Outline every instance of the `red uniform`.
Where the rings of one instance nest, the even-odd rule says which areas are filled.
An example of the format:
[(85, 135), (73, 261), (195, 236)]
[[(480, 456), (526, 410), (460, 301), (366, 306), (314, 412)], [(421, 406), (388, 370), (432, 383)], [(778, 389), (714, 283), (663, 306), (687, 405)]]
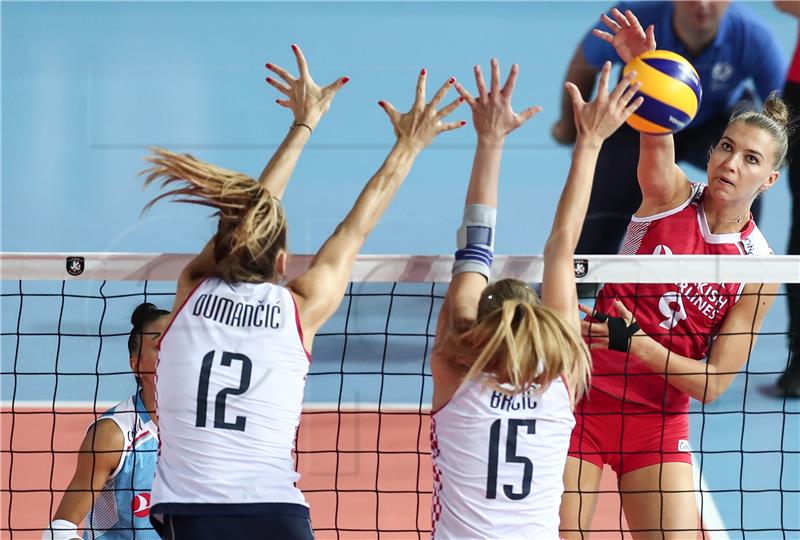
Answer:
[[(592, 419), (592, 396), (575, 411), (587, 421), (575, 427), (570, 453), (578, 456), (579, 445), (597, 457), (577, 456), (600, 464), (609, 461), (601, 458), (611, 444), (618, 453), (632, 452), (623, 471), (663, 461), (689, 461), (688, 457), (672, 453), (688, 451), (688, 419), (689, 395), (669, 384), (634, 355), (606, 349), (592, 350), (593, 367), (592, 380), (593, 395), (600, 391), (608, 395), (598, 398), (597, 416)], [(612, 300), (619, 298), (646, 334), (676, 354), (700, 360), (705, 358), (728, 310), (739, 300), (744, 283), (707, 283), (687, 282), (662, 284), (605, 284), (598, 294), (595, 309), (616, 316)], [(674, 209), (644, 218), (631, 217), (621, 254), (652, 255), (693, 254), (728, 255), (768, 255), (773, 253), (752, 218), (742, 232), (716, 235), (709, 230), (702, 204), (705, 184), (692, 184), (692, 194), (686, 202)], [(623, 436), (621, 423), (615, 435), (612, 426), (615, 420), (608, 416), (614, 409), (618, 413), (632, 413), (625, 418), (625, 431), (630, 435), (647, 427), (654, 428), (655, 448), (624, 449), (628, 436)], [(654, 455), (637, 465), (637, 453)], [(663, 423), (647, 420), (654, 412), (661, 415)]]

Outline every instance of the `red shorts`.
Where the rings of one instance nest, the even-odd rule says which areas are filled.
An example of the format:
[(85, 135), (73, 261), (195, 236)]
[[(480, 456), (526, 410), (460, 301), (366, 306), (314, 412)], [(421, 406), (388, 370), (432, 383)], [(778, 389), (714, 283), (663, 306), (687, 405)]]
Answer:
[(571, 437), (569, 456), (587, 461), (601, 468), (607, 463), (620, 476), (628, 472), (652, 465), (668, 462), (692, 462), (688, 439), (688, 413), (668, 413), (635, 403), (625, 402), (594, 388), (579, 403), (575, 411), (576, 424)]

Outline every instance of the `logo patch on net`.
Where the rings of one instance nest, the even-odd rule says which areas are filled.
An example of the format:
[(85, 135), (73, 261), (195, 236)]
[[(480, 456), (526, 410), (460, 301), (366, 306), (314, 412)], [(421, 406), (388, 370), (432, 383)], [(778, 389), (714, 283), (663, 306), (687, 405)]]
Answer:
[(574, 259), (574, 272), (576, 278), (581, 278), (586, 276), (588, 272), (588, 259)]
[(689, 442), (690, 441), (681, 439), (682, 440), (678, 440), (678, 451), (685, 452), (689, 452), (690, 450)]
[(69, 274), (73, 276), (77, 276), (83, 273), (85, 266), (85, 261), (84, 257), (76, 256), (71, 256), (66, 258), (66, 270)]
[(131, 506), (134, 516), (141, 518), (148, 517), (150, 510), (150, 493), (145, 492), (143, 493), (139, 493), (134, 496), (131, 502)]

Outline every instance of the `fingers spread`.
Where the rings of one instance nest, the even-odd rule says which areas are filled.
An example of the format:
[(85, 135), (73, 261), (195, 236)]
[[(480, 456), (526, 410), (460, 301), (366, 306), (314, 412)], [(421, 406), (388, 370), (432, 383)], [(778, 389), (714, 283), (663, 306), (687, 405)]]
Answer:
[(423, 68), (420, 72), (417, 85), (416, 92), (416, 96), (414, 104), (414, 108), (420, 109), (424, 107), (425, 103), (425, 95), (426, 79), (427, 71)]
[(656, 42), (654, 34), (654, 25), (650, 24), (645, 32), (646, 40), (649, 50), (656, 50)]
[(441, 119), (446, 117), (454, 111), (466, 98), (459, 97), (444, 107), (437, 113), (437, 117)]
[(615, 20), (619, 25), (623, 29), (629, 28), (631, 26), (630, 21), (626, 18), (624, 14), (616, 8), (613, 8), (611, 12)]
[(510, 71), (508, 78), (501, 92), (505, 97), (510, 98), (513, 93), (515, 86), (519, 70), (518, 64), (513, 64)]
[(385, 111), (389, 117), (394, 126), (399, 121), (400, 115), (399, 113), (390, 102), (386, 101), (379, 101), (378, 103)]
[(439, 88), (430, 103), (430, 107), (435, 109), (438, 104), (443, 98), (444, 96), (456, 81), (454, 77), (452, 77)]
[(598, 86), (598, 91), (597, 93), (598, 97), (605, 97), (608, 93), (608, 82), (610, 74), (611, 68), (611, 62), (606, 61), (603, 66)]
[(479, 100), (485, 100), (487, 96), (487, 92), (484, 80), (481, 69), (479, 65), (475, 65), (474, 70), (478, 92)]
[(282, 93), (288, 96), (290, 93), (290, 89), (286, 86), (275, 80), (270, 77), (266, 77), (266, 82), (275, 88)]
[(631, 10), (626, 10), (625, 16), (631, 27), (635, 29), (638, 35), (643, 38), (645, 35), (644, 30), (643, 30), (639, 21), (635, 15)]
[(577, 86), (570, 82), (565, 82), (565, 89), (569, 94), (572, 100), (573, 106), (576, 111), (583, 105), (585, 105), (584, 101)]
[(634, 113), (644, 102), (644, 98), (640, 96), (632, 101), (624, 110), (626, 117)]
[(326, 92), (330, 92), (335, 93), (345, 85), (351, 79), (347, 75), (336, 80), (332, 83), (323, 89)]
[(593, 35), (611, 44), (613, 43), (613, 41), (614, 37), (609, 33), (598, 29), (593, 29), (592, 32)]
[(293, 43), (291, 47), (296, 58), (299, 71), (300, 77), (305, 79), (309, 79), (310, 77), (306, 60), (299, 46)]
[(440, 124), (439, 133), (454, 130), (460, 128), (466, 125), (466, 121), (462, 121)]
[(473, 96), (457, 81), (454, 84), (456, 90), (460, 95), (471, 107), (475, 105), (475, 100)]
[(637, 75), (636, 70), (632, 70), (622, 78), (614, 89), (609, 96), (611, 100), (619, 100), (623, 93), (630, 89), (631, 86)]
[(619, 101), (623, 106), (627, 107), (635, 96), (641, 87), (641, 83), (637, 82), (628, 87), (624, 94), (621, 97)]
[(524, 110), (518, 114), (518, 116), (522, 123), (526, 122), (532, 118), (538, 113), (542, 111), (542, 106), (534, 106)]
[(603, 12), (601, 15), (601, 21), (611, 30), (616, 34), (621, 31), (620, 25)]
[(491, 61), (491, 87), (490, 91), (493, 95), (497, 93), (499, 88), (500, 78), (499, 61), (494, 57)]
[(272, 71), (289, 83), (295, 82), (296, 79), (289, 74), (286, 70), (281, 67), (270, 63), (266, 63), (266, 68)]

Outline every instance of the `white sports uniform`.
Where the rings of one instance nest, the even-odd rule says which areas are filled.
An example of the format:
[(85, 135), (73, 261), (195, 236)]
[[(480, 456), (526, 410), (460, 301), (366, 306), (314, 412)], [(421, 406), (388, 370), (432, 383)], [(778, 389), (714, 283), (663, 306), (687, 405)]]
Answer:
[(432, 516), (432, 537), (436, 539), (481, 539), (485, 538), (555, 540), (559, 539), (559, 508), (564, 487), (562, 479), (574, 420), (565, 383), (560, 377), (543, 392), (536, 390), (513, 396), (506, 395), (476, 381), (465, 381), (446, 405), (432, 415), (431, 433), (434, 485)]
[(227, 283), (216, 277), (202, 282), (190, 295), (162, 337), (157, 369), (157, 406), (161, 443), (156, 475), (152, 490), (152, 515), (255, 514), (270, 512), (270, 505), (277, 503), (307, 506), (303, 494), (294, 486), (299, 477), (294, 468), (292, 453), (301, 413), (304, 389), (310, 358), (304, 348), (296, 305), (288, 288), (272, 284)]

